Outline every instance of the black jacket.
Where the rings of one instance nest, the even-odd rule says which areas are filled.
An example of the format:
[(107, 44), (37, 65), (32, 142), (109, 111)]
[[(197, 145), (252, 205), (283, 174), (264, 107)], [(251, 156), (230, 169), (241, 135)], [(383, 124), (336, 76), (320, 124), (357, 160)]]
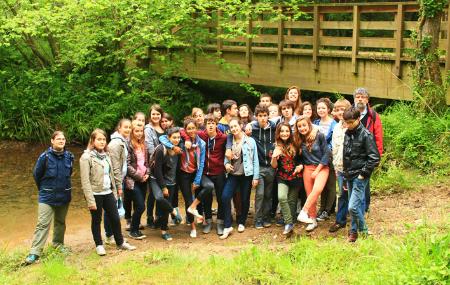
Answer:
[(346, 131), (344, 142), (343, 155), (344, 176), (348, 179), (353, 179), (359, 175), (361, 175), (365, 178), (369, 178), (373, 170), (379, 164), (380, 156), (373, 135), (360, 123), (355, 129)]

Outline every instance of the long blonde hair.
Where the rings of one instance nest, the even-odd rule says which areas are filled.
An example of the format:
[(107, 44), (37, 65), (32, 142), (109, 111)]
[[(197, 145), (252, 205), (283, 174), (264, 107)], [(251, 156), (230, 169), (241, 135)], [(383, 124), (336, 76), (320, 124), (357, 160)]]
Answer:
[(143, 130), (144, 128), (143, 124), (140, 121), (134, 120), (132, 122), (132, 127), (130, 135), (130, 139), (131, 145), (132, 145), (134, 150), (139, 150), (144, 151), (145, 147), (145, 133), (139, 140), (134, 134), (134, 130), (140, 128)]
[[(295, 125), (296, 130), (294, 140), (296, 146), (299, 150), (299, 154), (301, 151), (301, 147), (302, 143), (304, 143), (309, 152), (311, 150), (316, 138), (318, 131), (318, 129), (314, 128), (313, 127), (311, 120), (306, 116), (301, 116), (296, 120)], [(297, 124), (302, 121), (306, 121), (309, 127), (309, 131), (307, 135), (302, 135), (298, 129)]]
[[(87, 148), (89, 150), (93, 150), (95, 149), (94, 144), (94, 142), (98, 135), (100, 134), (103, 135), (107, 140), (107, 135), (105, 131), (101, 129), (97, 128), (91, 133)], [(104, 151), (106, 152), (108, 151), (107, 144), (105, 144), (105, 146)]]

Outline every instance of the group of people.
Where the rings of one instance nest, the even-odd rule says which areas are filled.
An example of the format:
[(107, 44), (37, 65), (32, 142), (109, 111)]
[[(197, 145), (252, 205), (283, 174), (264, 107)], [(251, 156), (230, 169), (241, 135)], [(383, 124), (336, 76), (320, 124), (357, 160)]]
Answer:
[[(87, 148), (80, 158), (81, 186), (91, 214), (91, 228), (97, 254), (106, 255), (104, 244), (115, 243), (119, 249), (133, 250), (137, 247), (129, 244), (123, 236), (118, 209), (123, 205), (127, 230), (131, 239), (145, 239), (141, 219), (146, 209), (147, 226), (154, 229), (159, 228), (163, 239), (170, 242), (169, 222), (174, 225), (182, 223), (183, 219), (178, 208), (180, 191), (185, 204), (185, 223), (190, 226), (190, 238), (197, 238), (197, 226), (201, 224), (204, 235), (210, 233), (213, 226), (213, 212), (216, 216), (216, 231), (220, 239), (226, 239), (232, 234), (234, 213), (238, 232), (244, 232), (249, 214), (251, 191), (255, 191), (254, 214), (254, 227), (261, 230), (274, 224), (284, 226), (282, 234), (287, 235), (293, 233), (295, 221), (305, 223), (308, 233), (318, 227), (318, 222), (326, 220), (336, 212), (336, 221), (328, 231), (334, 232), (346, 226), (348, 213), (352, 217), (348, 240), (354, 243), (360, 234), (368, 234), (365, 216), (370, 204), (370, 175), (381, 159), (383, 134), (380, 116), (368, 105), (369, 93), (363, 87), (355, 90), (353, 104), (342, 98), (333, 103), (327, 98), (320, 98), (316, 103), (302, 102), (300, 88), (293, 86), (287, 89), (284, 99), (276, 105), (269, 94), (263, 94), (253, 112), (248, 104), (239, 105), (233, 100), (208, 105), (206, 115), (201, 108), (193, 108), (191, 114), (183, 120), (183, 127), (175, 127), (173, 118), (158, 105), (151, 105), (147, 115), (141, 112), (136, 113), (133, 118), (120, 120), (108, 143), (105, 131), (96, 128), (91, 134)], [(56, 131), (51, 138), (51, 145), (38, 159), (33, 173), (39, 192), (38, 220), (30, 253), (25, 260), (28, 265), (38, 261), (49, 232), (50, 224), (54, 218), (53, 245), (63, 247), (66, 215), (71, 197), (71, 176), (74, 157), (65, 147), (64, 132)], [(102, 215), (104, 219), (105, 239), (101, 233)], [(217, 209), (212, 208), (214, 196), (217, 202)], [(336, 181), (339, 191), (336, 196)], [(316, 207), (320, 197), (320, 206)]]

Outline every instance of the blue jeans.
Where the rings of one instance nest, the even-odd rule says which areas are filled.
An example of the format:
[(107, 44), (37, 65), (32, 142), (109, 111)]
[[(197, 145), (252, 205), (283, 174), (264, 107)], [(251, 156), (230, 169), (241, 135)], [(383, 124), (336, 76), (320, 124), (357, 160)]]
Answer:
[(132, 198), (133, 196), (134, 211), (132, 215), (131, 226), (131, 232), (138, 232), (139, 230), (140, 223), (141, 217), (145, 210), (145, 200), (147, 192), (148, 183), (146, 182), (141, 182), (135, 181)]
[(367, 232), (367, 227), (364, 216), (365, 212), (365, 191), (369, 181), (369, 178), (362, 179), (354, 178), (349, 180), (349, 188), (350, 192), (349, 207), (348, 209), (352, 218), (351, 227), (350, 232), (356, 233), (357, 232)]
[(238, 187), (241, 194), (241, 214), (237, 218), (237, 223), (245, 225), (248, 214), (250, 203), (250, 197), (251, 187), (253, 176), (248, 176), (240, 175), (236, 176), (231, 174), (229, 174), (225, 183), (224, 189), (222, 195), (222, 201), (224, 213), (224, 227), (227, 228), (231, 227), (232, 223), (231, 205), (231, 201), (234, 195)]
[(336, 216), (336, 223), (340, 224), (341, 225), (346, 225), (347, 220), (348, 208), (348, 190), (344, 192), (344, 176), (342, 172), (337, 172), (337, 179), (339, 191), (340, 195), (338, 199), (338, 210)]

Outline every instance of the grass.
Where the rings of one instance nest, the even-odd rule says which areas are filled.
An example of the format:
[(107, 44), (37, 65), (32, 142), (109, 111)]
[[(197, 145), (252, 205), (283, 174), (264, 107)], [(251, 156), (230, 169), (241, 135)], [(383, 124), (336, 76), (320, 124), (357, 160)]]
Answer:
[(93, 253), (88, 256), (75, 253), (69, 256), (55, 253), (47, 255), (39, 265), (24, 267), (17, 266), (25, 252), (12, 252), (0, 251), (0, 284), (215, 284), (219, 283), (228, 284), (450, 284), (450, 227), (448, 221), (441, 226), (420, 225), (405, 236), (389, 236), (361, 239), (356, 244), (349, 244), (340, 239), (314, 240), (307, 238), (299, 238), (288, 245), (282, 246), (270, 244), (247, 247), (237, 254), (224, 256), (203, 254), (192, 246), (189, 251), (178, 249), (170, 249), (162, 251), (141, 252), (105, 258), (98, 257)]

